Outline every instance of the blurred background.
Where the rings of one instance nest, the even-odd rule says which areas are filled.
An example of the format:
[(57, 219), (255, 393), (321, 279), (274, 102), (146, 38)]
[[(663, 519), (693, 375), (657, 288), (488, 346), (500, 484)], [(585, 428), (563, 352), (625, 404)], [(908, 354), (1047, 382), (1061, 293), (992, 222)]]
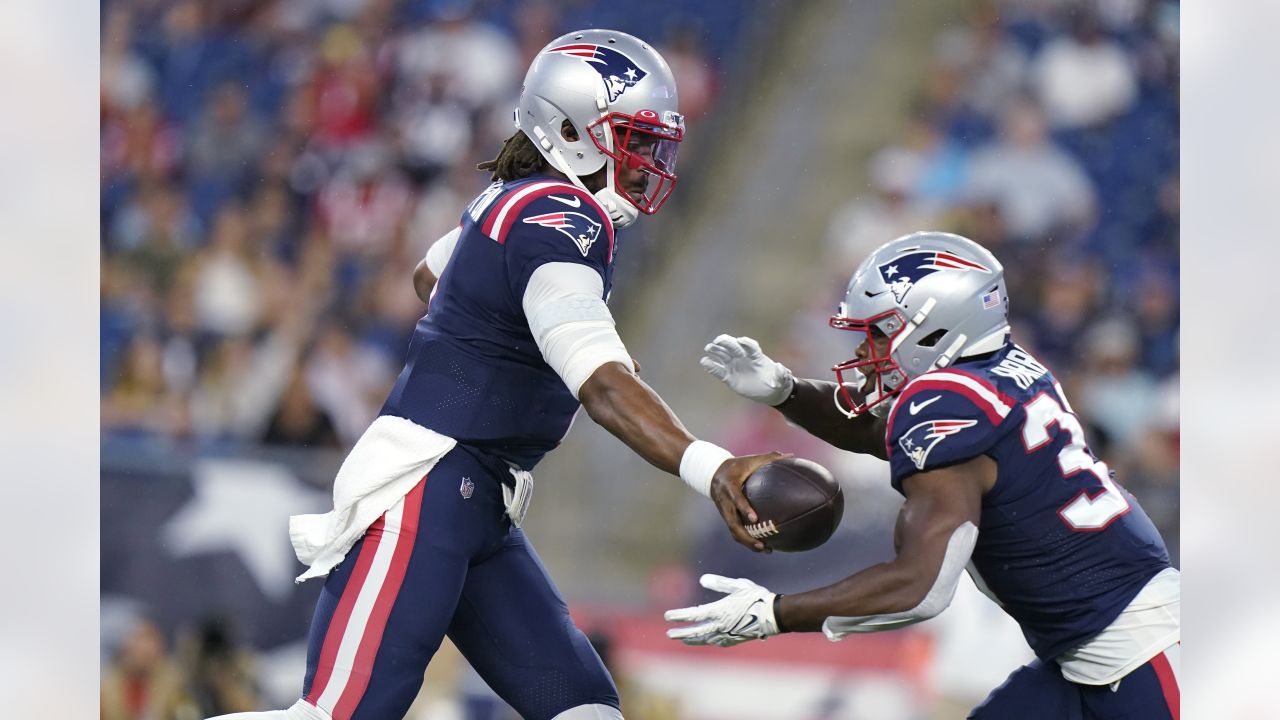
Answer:
[[(844, 525), (826, 546), (806, 554), (759, 557), (733, 544), (711, 507), (586, 421), (539, 468), (528, 534), (617, 677), (629, 720), (745, 718), (957, 719), (1031, 655), (1014, 624), (966, 582), (950, 611), (913, 629), (831, 643), (820, 636), (787, 636), (731, 649), (690, 648), (665, 640), (661, 610), (704, 599), (695, 579), (703, 572), (748, 576), (782, 593), (824, 584), (888, 557), (897, 503), (884, 463), (835, 451), (726, 390), (696, 367), (702, 344), (720, 332), (753, 336), (800, 375), (822, 377), (853, 350), (826, 322), (857, 262), (882, 241), (925, 227), (961, 232), (990, 247), (1006, 265), (1016, 338), (1056, 372), (1088, 429), (1092, 445), (1154, 518), (1179, 564), (1178, 255), (1179, 3), (1156, 0), (1006, 0), (894, 3), (889, 0), (648, 2), (634, 7), (594, 0), (108, 0), (101, 4), (101, 500), (102, 718), (185, 718), (290, 704), (301, 688), (306, 631), (320, 583), (301, 584), (285, 530), (289, 514), (324, 511), (337, 464), (380, 407), (423, 306), (412, 292), (411, 269), (488, 180), (473, 164), (497, 154), (528, 61), (552, 37), (583, 26), (616, 27), (654, 43), (674, 68), (688, 125), (677, 191), (661, 212), (622, 236), (612, 308), (644, 375), (696, 434), (740, 452), (788, 450), (830, 466), (848, 493)], [(448, 647), (434, 662), (411, 718), (507, 719), (512, 715)]]

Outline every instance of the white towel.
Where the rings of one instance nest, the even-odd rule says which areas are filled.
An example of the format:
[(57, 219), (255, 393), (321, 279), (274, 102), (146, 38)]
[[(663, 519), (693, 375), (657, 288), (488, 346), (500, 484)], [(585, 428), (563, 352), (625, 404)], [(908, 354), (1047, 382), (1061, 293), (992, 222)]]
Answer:
[(300, 583), (310, 578), (324, 576), (343, 559), (348, 551), (371, 525), (410, 491), (437, 462), (456, 445), (456, 441), (402, 418), (382, 415), (376, 419), (358, 440), (339, 470), (334, 483), (334, 510), (324, 514), (295, 515), (290, 518), (289, 534), (298, 559), (310, 568), (295, 579)]

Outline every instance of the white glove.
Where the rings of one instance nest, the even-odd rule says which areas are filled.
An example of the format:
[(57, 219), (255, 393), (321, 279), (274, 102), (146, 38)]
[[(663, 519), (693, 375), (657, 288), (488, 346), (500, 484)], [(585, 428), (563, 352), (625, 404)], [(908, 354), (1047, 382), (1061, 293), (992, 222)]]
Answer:
[(702, 586), (713, 591), (727, 593), (726, 597), (704, 605), (667, 611), (663, 618), (669, 622), (692, 622), (697, 624), (669, 629), (666, 636), (677, 639), (688, 645), (713, 645), (727, 647), (749, 640), (765, 638), (779, 633), (773, 609), (776, 594), (744, 578), (733, 579), (713, 574), (705, 574), (699, 579)]
[(749, 337), (736, 338), (723, 334), (704, 347), (705, 353), (699, 364), (709, 373), (723, 382), (736, 393), (752, 400), (772, 406), (779, 405), (789, 397), (795, 384), (792, 372), (785, 366), (775, 361), (763, 353), (757, 341)]

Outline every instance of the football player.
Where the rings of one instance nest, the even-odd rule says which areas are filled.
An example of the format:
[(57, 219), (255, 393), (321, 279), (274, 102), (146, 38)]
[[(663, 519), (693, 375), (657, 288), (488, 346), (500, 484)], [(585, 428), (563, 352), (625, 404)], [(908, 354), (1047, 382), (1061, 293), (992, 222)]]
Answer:
[(1162, 537), (1139, 505), (1089, 449), (1082, 426), (1054, 376), (1042, 363), (1011, 341), (1003, 267), (991, 253), (965, 237), (925, 231), (893, 240), (873, 252), (856, 270), (830, 326), (853, 335), (856, 357), (835, 366), (836, 382), (797, 379), (750, 338), (721, 335), (708, 345), (700, 364), (738, 394), (773, 407), (802, 428), (840, 448), (889, 460), (893, 487), (906, 497), (895, 527), (895, 557), (826, 587), (783, 596), (747, 580), (704, 575), (703, 586), (728, 595), (706, 605), (667, 612), (668, 622), (690, 623), (667, 632), (686, 643), (727, 646), (784, 632), (823, 632), (834, 641), (853, 633), (893, 630), (934, 617), (948, 606), (966, 566), (976, 585), (1016, 619), (1038, 659), (1016, 671), (971, 714), (970, 718), (1064, 720), (1135, 718), (1167, 720), (1178, 718), (1179, 574), (1171, 565)]
[(676, 152), (684, 134), (675, 83), (669, 66), (651, 46), (625, 33), (597, 29), (571, 33), (553, 41), (537, 54), (527, 73), (515, 116), (517, 129), (495, 159), (478, 166), (492, 173), (493, 183), (464, 209), (459, 226), (433, 245), (415, 273), (415, 287), (430, 303), (411, 340), (405, 365), (377, 419), (352, 449), (335, 481), (333, 513), (292, 518), (289, 530), (300, 560), (311, 567), (299, 579), (327, 576), (312, 624), (303, 696), (289, 710), (224, 716), (246, 720), (390, 720), (402, 717), (419, 690), (425, 668), (446, 634), (497, 694), (527, 720), (603, 720), (621, 718), (616, 686), (587, 639), (573, 624), (564, 601), (520, 528), (533, 486), (530, 471), (566, 434), (579, 407), (641, 456), (714, 500), (736, 540), (761, 551), (764, 546), (747, 534), (740, 517), (754, 517), (740, 487), (747, 474), (779, 453), (739, 458), (691, 435), (657, 394), (639, 379), (606, 304), (614, 276), (615, 232), (660, 209), (676, 184)]

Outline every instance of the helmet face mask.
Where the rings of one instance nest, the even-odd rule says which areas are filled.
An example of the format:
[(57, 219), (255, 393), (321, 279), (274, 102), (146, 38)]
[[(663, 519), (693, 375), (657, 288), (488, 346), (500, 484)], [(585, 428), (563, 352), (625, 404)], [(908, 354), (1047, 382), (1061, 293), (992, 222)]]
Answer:
[[(867, 347), (866, 358), (858, 356), (837, 364), (831, 368), (837, 377), (838, 393), (847, 408), (846, 415), (853, 418), (869, 411), (876, 415), (902, 386), (905, 374), (892, 357), (892, 348), (895, 340), (906, 328), (907, 322), (897, 310), (890, 310), (865, 320), (856, 320), (845, 317), (843, 308), (828, 321), (832, 328), (863, 334), (865, 339), (857, 347)], [(860, 390), (866, 388), (860, 402), (849, 390), (850, 385)], [(848, 370), (856, 373), (854, 381), (846, 381), (845, 374)]]
[[(615, 112), (606, 115), (588, 126), (588, 134), (599, 149), (612, 160), (612, 187), (622, 189), (619, 195), (645, 214), (654, 214), (672, 193), (678, 179), (675, 170), (678, 145), (683, 137), (683, 117), (674, 112), (665, 113), (667, 122), (663, 122), (655, 111), (644, 109), (633, 115)], [(645, 179), (644, 188), (629, 188), (624, 173), (632, 173), (643, 171)]]
[[(1008, 341), (1008, 303), (1001, 264), (988, 250), (962, 236), (939, 232), (918, 232), (890, 241), (870, 254), (855, 271), (837, 312), (830, 320), (831, 327), (864, 334), (856, 357), (833, 366), (837, 378), (836, 405), (850, 419), (868, 412), (881, 417), (892, 407), (894, 398), (912, 379), (961, 359), (1000, 350)], [(846, 384), (845, 373), (852, 369), (871, 381), (859, 402)]]
[[(615, 227), (626, 227), (641, 213), (652, 214), (668, 199), (676, 183), (675, 156), (684, 131), (673, 74), (664, 59), (649, 45), (626, 33), (600, 29), (571, 32), (552, 41), (537, 54), (526, 75), (515, 115), (515, 125), (531, 139), (549, 164), (585, 190), (582, 179), (605, 169), (605, 187), (593, 193), (609, 213)], [(576, 137), (561, 131), (566, 122), (576, 131)]]

